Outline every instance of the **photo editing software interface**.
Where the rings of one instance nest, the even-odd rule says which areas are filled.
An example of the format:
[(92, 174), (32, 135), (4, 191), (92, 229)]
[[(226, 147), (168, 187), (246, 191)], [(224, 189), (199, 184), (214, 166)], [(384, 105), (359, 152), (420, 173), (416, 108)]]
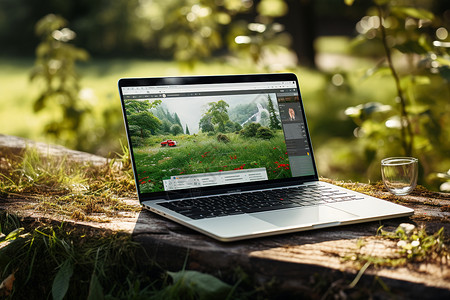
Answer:
[(122, 91), (133, 155), (137, 184), (141, 193), (168, 191), (285, 178), (314, 175), (314, 169), (299, 97), (296, 81), (260, 82), (151, 86), (122, 87)]

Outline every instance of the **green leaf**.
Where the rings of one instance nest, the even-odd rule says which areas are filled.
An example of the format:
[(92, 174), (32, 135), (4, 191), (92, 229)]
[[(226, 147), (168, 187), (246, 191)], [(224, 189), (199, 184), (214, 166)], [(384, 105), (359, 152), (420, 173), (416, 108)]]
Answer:
[(427, 85), (431, 84), (431, 80), (430, 77), (426, 76), (415, 76), (411, 78), (413, 79), (412, 80), (415, 85)]
[(395, 48), (401, 52), (406, 54), (408, 53), (423, 54), (427, 54), (428, 52), (419, 42), (415, 41), (407, 41), (407, 42), (395, 46), (394, 48)]
[(433, 20), (434, 18), (434, 14), (424, 9), (419, 9), (411, 7), (393, 7), (392, 9), (392, 13), (404, 17), (410, 17), (418, 19), (422, 19)]
[(58, 300), (62, 300), (66, 294), (69, 287), (69, 283), (72, 275), (73, 273), (73, 267), (72, 262), (68, 258), (61, 266), (56, 275), (53, 281), (52, 288), (52, 293), (53, 299)]
[(174, 282), (174, 285), (179, 285), (192, 291), (201, 299), (211, 299), (216, 298), (223, 299), (227, 297), (232, 290), (232, 286), (229, 285), (211, 275), (202, 273), (195, 271), (182, 271), (178, 272), (167, 272), (172, 278)]
[(374, 67), (367, 70), (362, 78), (364, 80), (371, 77), (375, 76), (375, 75), (383, 77), (386, 76), (392, 76), (392, 72), (389, 67), (378, 65)]
[(438, 56), (436, 60), (441, 66), (442, 64), (442, 67), (446, 68), (450, 67), (450, 59), (444, 58), (446, 57), (439, 56), (439, 58)]
[(439, 73), (443, 79), (444, 78), (447, 82), (450, 82), (450, 68), (447, 66), (442, 66), (438, 68), (439, 72)]
[(98, 278), (94, 272), (92, 275), (89, 288), (89, 292), (88, 295), (87, 300), (100, 300), (104, 299), (104, 296), (102, 287), (98, 279)]
[(20, 236), (20, 235), (24, 230), (24, 228), (20, 227), (22, 228), (18, 228), (11, 232), (6, 236), (5, 241), (10, 240), (14, 240)]
[(38, 112), (42, 110), (43, 109), (45, 105), (45, 101), (47, 96), (47, 94), (43, 93), (45, 94), (39, 95), (41, 96), (37, 99), (36, 100), (33, 106), (33, 110), (34, 112)]
[(418, 43), (421, 47), (427, 51), (427, 53), (433, 51), (433, 50), (429, 42), (428, 41), (428, 36), (425, 34), (421, 34), (418, 39)]

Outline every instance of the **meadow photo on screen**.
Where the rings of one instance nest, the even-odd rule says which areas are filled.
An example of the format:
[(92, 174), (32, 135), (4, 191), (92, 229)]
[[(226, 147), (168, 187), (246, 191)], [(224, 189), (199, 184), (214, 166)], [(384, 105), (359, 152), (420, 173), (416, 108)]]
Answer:
[(126, 110), (139, 188), (142, 193), (165, 191), (163, 181), (175, 176), (181, 176), (195, 174), (217, 174), (223, 172), (257, 169), (263, 170), (268, 179), (278, 179), (292, 177), (277, 103), (275, 94), (268, 94), (254, 94), (217, 96), (162, 98), (162, 100), (134, 99), (125, 100)]

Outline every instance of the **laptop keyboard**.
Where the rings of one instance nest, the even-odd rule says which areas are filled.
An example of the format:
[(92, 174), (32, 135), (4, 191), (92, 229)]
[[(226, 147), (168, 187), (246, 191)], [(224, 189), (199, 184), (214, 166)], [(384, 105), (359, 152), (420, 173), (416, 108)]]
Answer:
[(278, 209), (283, 209), (324, 204), (345, 201), (363, 199), (361, 197), (338, 190), (331, 187), (315, 186), (304, 186), (302, 187), (259, 191), (237, 194), (230, 194), (199, 198), (188, 199), (166, 202), (156, 203), (161, 206), (193, 219), (200, 219), (250, 213), (261, 212)]

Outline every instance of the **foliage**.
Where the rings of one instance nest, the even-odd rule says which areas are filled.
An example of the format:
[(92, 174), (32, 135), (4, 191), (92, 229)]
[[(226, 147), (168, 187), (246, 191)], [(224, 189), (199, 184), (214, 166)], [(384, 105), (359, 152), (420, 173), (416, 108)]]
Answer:
[(161, 100), (156, 100), (152, 102), (147, 101), (143, 101), (128, 99), (129, 100), (125, 101), (125, 106), (127, 110), (128, 111), (132, 114), (135, 114), (143, 112), (147, 112), (161, 104)]
[(281, 129), (281, 123), (277, 116), (272, 100), (270, 95), (268, 95), (268, 103), (267, 107), (268, 107), (270, 121), (269, 128), (274, 130)]
[[(198, 1), (180, 0), (151, 1), (147, 0), (116, 0), (112, 3), (104, 0), (85, 1), (69, 0), (62, 2), (54, 1), (38, 2), (31, 0), (16, 0), (14, 1), (0, 1), (0, 42), (3, 53), (31, 55), (30, 51), (36, 42), (32, 35), (31, 29), (35, 22), (45, 14), (52, 13), (64, 16), (78, 34), (77, 44), (86, 49), (95, 57), (116, 57), (121, 56), (153, 58), (167, 58), (192, 65), (200, 60), (217, 55), (228, 54), (232, 51), (237, 51), (239, 56), (249, 59), (259, 59), (248, 61), (253, 65), (257, 63), (273, 70), (280, 70), (279, 64), (286, 65), (285, 60), (279, 61), (275, 64), (263, 60), (268, 52), (287, 52), (289, 45), (293, 46), (296, 42), (291, 43), (294, 36), (296, 41), (302, 40), (306, 33), (314, 33), (315, 25), (311, 20), (313, 14), (321, 18), (345, 12), (344, 5), (339, 1), (299, 1), (277, 0), (249, 1), (225, 0), (221, 1), (207, 0)], [(296, 52), (305, 50), (296, 48)], [(312, 47), (312, 41), (307, 47)]]
[(80, 88), (78, 75), (75, 70), (75, 63), (79, 60), (86, 60), (88, 56), (87, 52), (68, 43), (77, 35), (66, 26), (67, 21), (63, 18), (52, 14), (44, 17), (36, 24), (36, 32), (42, 39), (36, 50), (36, 64), (31, 74), (31, 80), (40, 80), (43, 87), (39, 97), (35, 100), (34, 107), (34, 111), (38, 112), (46, 108), (54, 110), (59, 107), (59, 112), (45, 127), (45, 132), (60, 141), (69, 146), (74, 147), (78, 146), (77, 132), (82, 126), (82, 122), (90, 110), (81, 100), (79, 96)]
[[(142, 260), (137, 261), (139, 250), (142, 254), (141, 246), (132, 241), (129, 235), (98, 233), (72, 228), (68, 225), (52, 226), (44, 224), (33, 227), (19, 227), (11, 231), (2, 231), (0, 239), (0, 267), (2, 271), (0, 278), (4, 279), (9, 274), (14, 274), (15, 278), (12, 287), (6, 295), (10, 298), (19, 298), (38, 299), (52, 295), (53, 299), (72, 299), (89, 298), (96, 290), (102, 297), (122, 293), (126, 290), (126, 282), (140, 278), (145, 278), (145, 274), (153, 274), (157, 278), (163, 272), (156, 267), (151, 265), (151, 260), (147, 265), (148, 271), (144, 272), (138, 266), (142, 264)], [(2, 227), (9, 215), (2, 211), (0, 218)], [(151, 288), (152, 283), (147, 282)]]
[(261, 128), (261, 124), (252, 122), (253, 123), (248, 123), (244, 125), (243, 129), (241, 130), (240, 134), (246, 137), (256, 137), (257, 131)]
[(212, 116), (207, 114), (206, 114), (200, 119), (199, 123), (199, 127), (202, 132), (206, 133), (210, 132), (214, 132), (214, 126), (211, 119), (212, 119)]
[(269, 128), (265, 127), (261, 127), (257, 129), (255, 136), (256, 138), (265, 139), (269, 140), (270, 139), (274, 137), (274, 134)]
[(447, 262), (450, 257), (450, 253), (445, 242), (444, 228), (439, 229), (438, 231), (432, 234), (428, 234), (424, 227), (419, 229), (411, 224), (402, 223), (393, 231), (387, 231), (380, 227), (377, 233), (378, 238), (383, 239), (391, 240), (395, 242), (394, 250), (392, 255), (381, 257), (367, 254), (362, 251), (366, 243), (363, 239), (358, 242), (359, 252), (345, 258), (353, 261), (360, 265), (365, 265), (366, 267), (370, 265), (377, 266), (392, 266), (396, 267), (403, 266), (410, 263), (435, 262)]
[[(374, 102), (348, 108), (345, 113), (352, 118), (359, 127), (354, 133), (361, 140), (366, 152), (370, 154), (369, 161), (377, 161), (384, 156), (409, 155), (418, 156), (428, 183), (433, 183), (432, 172), (449, 168), (441, 163), (448, 155), (449, 144), (450, 112), (448, 105), (450, 79), (448, 75), (450, 60), (448, 49), (441, 47), (439, 41), (434, 41), (434, 33), (440, 25), (438, 19), (428, 10), (401, 2), (385, 1), (374, 1), (374, 6), (358, 25), (361, 34), (357, 39), (357, 44), (379, 42), (384, 48), (384, 62), (367, 71), (366, 78), (376, 75), (391, 76), (396, 88), (396, 94), (391, 101), (387, 101), (390, 105)], [(400, 58), (405, 58), (406, 64), (400, 64)]]
[[(175, 113), (171, 114), (166, 108), (159, 104), (161, 103), (161, 100), (157, 100), (152, 103), (158, 104), (153, 106), (152, 105), (151, 113), (161, 121), (161, 126), (156, 130), (152, 130), (152, 134), (156, 133), (161, 134), (171, 134), (175, 135), (183, 133), (183, 127), (180, 120), (178, 115)], [(190, 134), (188, 128), (186, 123), (186, 134)]]
[(208, 109), (201, 118), (199, 122), (199, 126), (200, 130), (204, 133), (212, 133), (216, 132), (225, 133), (240, 131), (241, 127), (239, 123), (231, 121), (230, 116), (228, 109), (229, 104), (222, 100), (217, 101), (219, 102), (214, 102), (208, 103)]
[(127, 99), (124, 103), (128, 113), (127, 117), (130, 129), (133, 136), (138, 135), (142, 139), (154, 133), (161, 125), (161, 121), (150, 112), (151, 109), (159, 105), (162, 102), (159, 100), (152, 102)]
[(188, 299), (229, 299), (233, 292), (233, 287), (230, 285), (225, 283), (212, 275), (202, 273), (195, 271), (184, 270), (177, 272), (168, 272), (168, 275), (173, 279), (173, 284), (166, 287), (161, 293), (164, 299), (173, 299), (178, 297), (181, 295)]
[(217, 101), (219, 102), (214, 102), (208, 103), (208, 109), (205, 115), (209, 117), (211, 122), (213, 125), (217, 125), (217, 131), (220, 132), (225, 132), (225, 125), (229, 120), (228, 112), (227, 107), (229, 107), (228, 103), (222, 100)]
[(427, 234), (425, 228), (417, 229), (413, 224), (402, 224), (393, 232), (386, 231), (381, 228), (379, 230), (379, 234), (383, 237), (388, 239), (397, 240), (398, 251), (400, 255), (410, 261), (415, 261), (417, 262), (438, 260), (442, 258), (448, 258), (450, 254), (445, 244), (444, 228), (443, 227), (431, 235)]
[(223, 134), (218, 134), (217, 136), (217, 140), (220, 142), (224, 143), (228, 143), (230, 142), (230, 138), (227, 135)]
[(181, 133), (183, 133), (183, 130), (181, 126), (177, 124), (175, 124), (171, 126), (170, 129), (171, 134), (175, 135), (175, 136)]
[[(211, 57), (219, 52), (232, 52), (246, 59), (250, 59), (252, 63), (262, 63), (267, 52), (288, 52), (290, 40), (282, 25), (278, 23), (273, 23), (274, 18), (283, 16), (288, 12), (286, 2), (265, 0), (260, 2), (227, 0), (222, 1), (206, 0), (198, 1), (186, 0), (180, 1), (170, 0), (168, 1), (141, 1), (138, 8), (141, 24), (151, 28), (149, 38), (143, 37), (149, 44), (154, 43), (165, 55), (170, 54), (175, 60), (191, 67), (200, 60)], [(262, 64), (267, 68), (267, 63)]]

